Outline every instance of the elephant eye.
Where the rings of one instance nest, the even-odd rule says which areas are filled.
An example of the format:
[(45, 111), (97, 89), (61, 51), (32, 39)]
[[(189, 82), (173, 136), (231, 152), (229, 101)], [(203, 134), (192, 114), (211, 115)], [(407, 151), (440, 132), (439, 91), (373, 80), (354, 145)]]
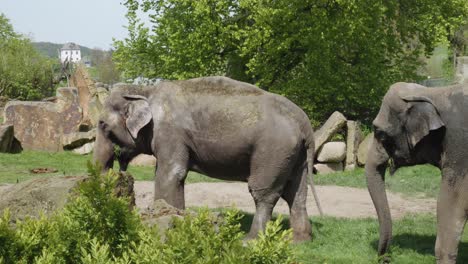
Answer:
[(391, 139), (387, 133), (382, 130), (381, 130), (378, 128), (374, 127), (374, 133), (376, 138), (380, 140), (380, 141), (384, 143), (388, 143), (390, 140)]

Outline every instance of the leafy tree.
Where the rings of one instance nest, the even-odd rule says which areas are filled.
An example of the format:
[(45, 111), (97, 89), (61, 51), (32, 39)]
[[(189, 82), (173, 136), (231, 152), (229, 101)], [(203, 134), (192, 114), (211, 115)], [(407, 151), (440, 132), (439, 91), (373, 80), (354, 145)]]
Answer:
[(53, 74), (56, 62), (46, 58), (37, 52), (29, 40), (14, 32), (13, 28), (8, 19), (2, 14), (0, 14), (0, 95), (18, 99), (29, 100), (39, 99), (43, 97), (49, 96), (54, 93), (53, 84), (54, 86)]
[[(197, 1), (182, 0), (126, 0), (129, 37), (115, 42), (116, 51), (114, 55), (117, 65), (130, 77), (141, 75), (174, 79), (220, 74), (257, 84), (263, 88), (285, 95), (303, 108), (313, 119), (315, 124), (326, 119), (335, 109), (344, 112), (347, 117), (367, 121), (372, 119), (379, 107), (381, 98), (391, 83), (398, 81), (418, 81), (417, 72), (422, 63), (421, 58), (430, 54), (437, 43), (454, 35), (468, 16), (468, 2), (464, 0), (373, 1), (369, 0), (204, 0)], [(137, 16), (138, 11), (149, 16), (151, 27), (145, 26)]]
[(95, 65), (97, 72), (97, 80), (109, 84), (117, 83), (120, 79), (120, 71), (118, 71), (112, 58), (112, 50), (108, 51), (104, 51), (100, 49), (91, 49), (91, 61), (93, 65)]

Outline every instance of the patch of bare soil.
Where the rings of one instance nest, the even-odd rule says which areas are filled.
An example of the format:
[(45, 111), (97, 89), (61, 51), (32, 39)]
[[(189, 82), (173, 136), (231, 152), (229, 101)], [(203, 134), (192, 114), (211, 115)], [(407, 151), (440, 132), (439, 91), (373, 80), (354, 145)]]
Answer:
[[(185, 186), (185, 198), (187, 207), (201, 207), (206, 206), (210, 208), (225, 208), (234, 206), (243, 211), (251, 213), (255, 213), (255, 208), (253, 200), (248, 190), (246, 183), (235, 183), (221, 182), (219, 183), (199, 183), (189, 184)], [(316, 186), (317, 192), (325, 215), (337, 217), (356, 218), (376, 217), (375, 209), (367, 189), (335, 186)], [(431, 213), (435, 214), (436, 208), (436, 203), (435, 199), (408, 198), (398, 194), (387, 192), (388, 197), (390, 204), (391, 213), (393, 218), (398, 218), (410, 213)], [(143, 209), (147, 208), (151, 203), (153, 199), (154, 185), (153, 181), (136, 181), (135, 186), (136, 204), (138, 208)], [(318, 211), (312, 195), (308, 195), (307, 206), (309, 215), (318, 215)], [(289, 210), (287, 205), (284, 201), (280, 199), (273, 212), (284, 214), (289, 214)]]

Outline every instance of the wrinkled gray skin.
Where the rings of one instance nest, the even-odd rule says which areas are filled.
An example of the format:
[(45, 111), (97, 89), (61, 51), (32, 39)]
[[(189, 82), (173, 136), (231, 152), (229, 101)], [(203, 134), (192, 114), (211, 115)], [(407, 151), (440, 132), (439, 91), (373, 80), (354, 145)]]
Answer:
[(377, 211), (380, 225), (380, 236), (378, 254), (383, 255), (388, 251), (392, 234), (392, 223), (384, 183), (384, 175), (389, 159), (393, 159), (395, 169), (404, 166), (429, 163), (441, 169), (442, 177), (437, 206), (437, 238), (435, 248), (437, 263), (456, 263), (459, 242), (465, 223), (468, 210), (468, 147), (468, 85), (461, 85), (448, 87), (428, 88), (413, 83), (396, 83), (389, 90), (383, 100), (379, 113), (373, 122), (375, 133), (374, 139), (369, 151), (368, 158), (365, 169), (368, 183), (368, 188)]
[(291, 220), (295, 241), (302, 241), (311, 239), (311, 228), (306, 208), (306, 198), (307, 194), (306, 177), (312, 167), (314, 146), (313, 133), (309, 120), (303, 111), (284, 97), (266, 92), (252, 85), (223, 77), (206, 77), (186, 81), (162, 82), (154, 86), (122, 86), (114, 89), (107, 100), (99, 120), (94, 159), (104, 165), (105, 170), (113, 166), (113, 144), (120, 145), (122, 152), (119, 161), (124, 171), (132, 157), (140, 153), (153, 154), (157, 159), (157, 167), (155, 181), (155, 199), (164, 199), (170, 204), (178, 208), (185, 208), (184, 183), (189, 169), (219, 179), (241, 181), (246, 181), (256, 206), (256, 211), (248, 238), (255, 237), (271, 217), (273, 208), (280, 197), (286, 200), (290, 208)]

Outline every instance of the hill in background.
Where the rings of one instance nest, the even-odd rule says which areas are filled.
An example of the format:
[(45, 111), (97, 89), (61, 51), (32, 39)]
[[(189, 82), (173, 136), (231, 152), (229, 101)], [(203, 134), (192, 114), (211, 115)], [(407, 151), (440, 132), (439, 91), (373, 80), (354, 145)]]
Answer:
[[(64, 44), (60, 44), (48, 42), (32, 42), (33, 46), (42, 54), (48, 57), (53, 58), (58, 58), (58, 51), (62, 48)], [(78, 44), (80, 46), (81, 52), (81, 56), (84, 57), (90, 57), (92, 49)]]

